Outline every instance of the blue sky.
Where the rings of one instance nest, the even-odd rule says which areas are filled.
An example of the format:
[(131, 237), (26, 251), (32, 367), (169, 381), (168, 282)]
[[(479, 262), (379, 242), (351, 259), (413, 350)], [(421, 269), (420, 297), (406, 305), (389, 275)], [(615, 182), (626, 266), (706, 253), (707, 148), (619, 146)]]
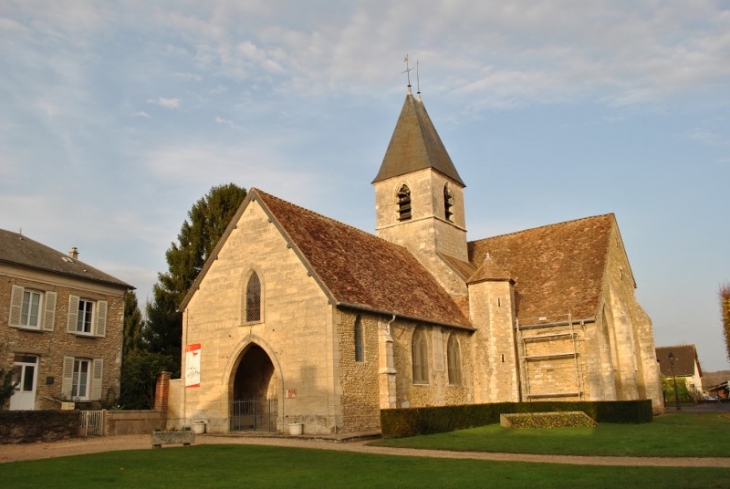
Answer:
[(468, 238), (475, 239), (608, 212), (616, 214), (638, 287), (636, 295), (653, 320), (657, 347), (694, 342), (705, 370), (729, 369), (721, 330), (718, 288), (730, 279), (730, 115), (730, 6), (720, 1), (382, 1), (18, 1), (0, 1), (0, 228), (15, 230), (63, 252), (76, 245), (82, 260), (136, 286), (141, 304), (147, 300), (158, 272), (166, 270), (164, 256), (193, 203), (216, 185), (233, 182), (246, 188), (255, 187), (370, 232), (374, 227), (374, 192), (369, 184), (376, 175), (406, 93), (404, 56), (419, 62), (420, 86), (426, 107), (466, 185)]

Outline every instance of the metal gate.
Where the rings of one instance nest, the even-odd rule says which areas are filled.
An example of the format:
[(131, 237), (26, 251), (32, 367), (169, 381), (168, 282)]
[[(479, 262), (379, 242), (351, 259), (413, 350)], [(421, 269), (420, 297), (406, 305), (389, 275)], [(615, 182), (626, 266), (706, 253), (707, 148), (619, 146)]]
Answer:
[(230, 426), (230, 431), (277, 431), (277, 399), (246, 399), (232, 401), (231, 407)]
[(104, 417), (105, 411), (102, 410), (98, 411), (81, 411), (81, 429), (80, 436), (104, 436)]

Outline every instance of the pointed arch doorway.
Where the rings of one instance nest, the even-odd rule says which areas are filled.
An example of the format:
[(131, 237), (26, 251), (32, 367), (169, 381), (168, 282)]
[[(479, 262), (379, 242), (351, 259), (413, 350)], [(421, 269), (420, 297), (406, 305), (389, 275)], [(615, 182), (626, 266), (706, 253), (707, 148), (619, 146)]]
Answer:
[(251, 343), (244, 351), (232, 379), (232, 399), (230, 409), (230, 431), (277, 431), (277, 379), (274, 366), (268, 354), (259, 346)]

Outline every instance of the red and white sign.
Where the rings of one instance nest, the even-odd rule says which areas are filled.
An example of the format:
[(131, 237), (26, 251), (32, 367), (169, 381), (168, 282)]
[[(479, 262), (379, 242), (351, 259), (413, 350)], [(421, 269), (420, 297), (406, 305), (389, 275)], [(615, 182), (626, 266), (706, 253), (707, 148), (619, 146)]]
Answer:
[(190, 344), (185, 346), (185, 387), (200, 387), (200, 378), (201, 380), (200, 370), (201, 344), (197, 343), (195, 344)]

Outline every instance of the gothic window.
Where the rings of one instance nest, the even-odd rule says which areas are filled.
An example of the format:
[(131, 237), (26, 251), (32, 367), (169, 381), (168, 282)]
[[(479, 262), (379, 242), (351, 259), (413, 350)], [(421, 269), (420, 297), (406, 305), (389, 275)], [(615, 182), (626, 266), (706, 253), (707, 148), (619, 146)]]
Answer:
[(453, 333), (449, 338), (447, 345), (447, 355), (448, 377), (450, 385), (461, 385), (462, 381), (461, 359), (460, 354), (460, 348), (458, 340)]
[(453, 193), (447, 183), (444, 187), (444, 207), (445, 219), (448, 221), (453, 221), (453, 214), (454, 198)]
[(261, 286), (259, 278), (257, 274), (254, 271), (249, 278), (246, 288), (246, 298), (245, 321), (248, 322), (256, 322), (261, 320)]
[(426, 384), (429, 382), (428, 361), (428, 348), (425, 331), (419, 327), (414, 334), (412, 344), (412, 354), (413, 382), (416, 384)]
[(363, 327), (361, 318), (358, 314), (354, 326), (355, 357), (355, 362), (364, 362), (364, 342)]
[(397, 194), (398, 204), (398, 219), (401, 221), (410, 220), (412, 215), (411, 212), (411, 195), (410, 190), (407, 185), (404, 184), (400, 189)]

